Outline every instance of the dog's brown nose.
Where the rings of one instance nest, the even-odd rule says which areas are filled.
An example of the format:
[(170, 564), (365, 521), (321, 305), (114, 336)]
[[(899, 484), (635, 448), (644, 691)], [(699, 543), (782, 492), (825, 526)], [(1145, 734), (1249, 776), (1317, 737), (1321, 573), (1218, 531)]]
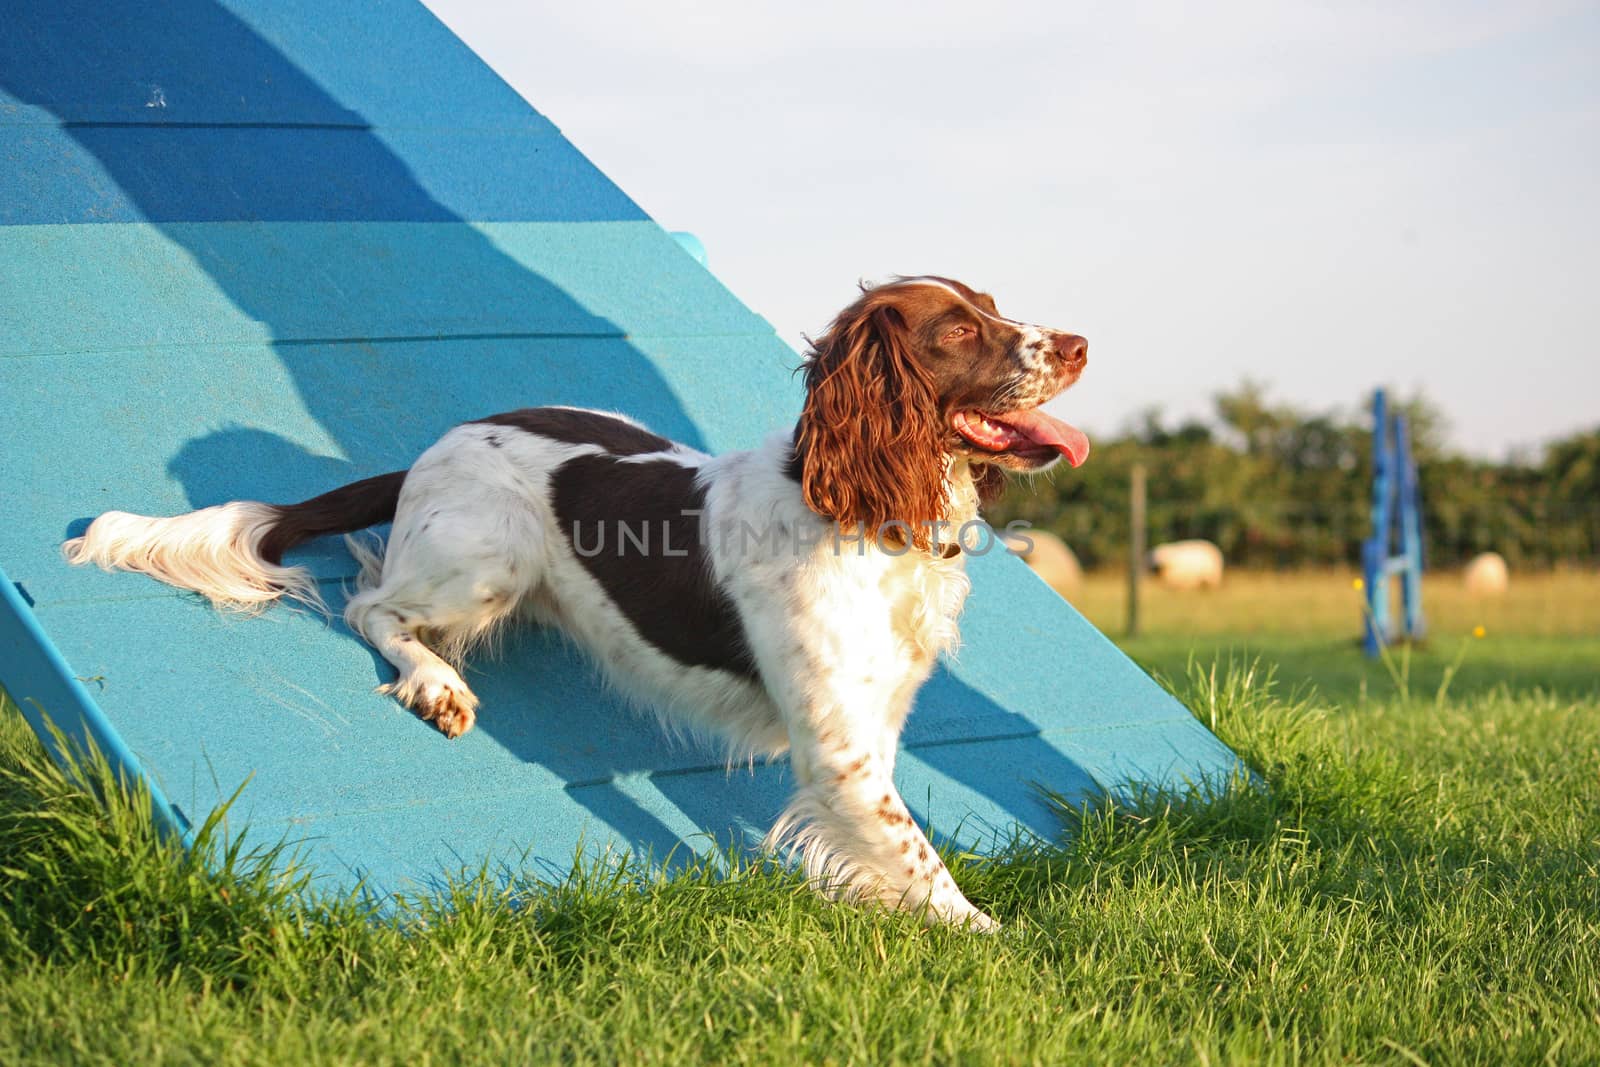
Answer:
[(1073, 371), (1081, 370), (1087, 364), (1087, 340), (1077, 335), (1058, 333), (1054, 335), (1054, 347), (1058, 357)]

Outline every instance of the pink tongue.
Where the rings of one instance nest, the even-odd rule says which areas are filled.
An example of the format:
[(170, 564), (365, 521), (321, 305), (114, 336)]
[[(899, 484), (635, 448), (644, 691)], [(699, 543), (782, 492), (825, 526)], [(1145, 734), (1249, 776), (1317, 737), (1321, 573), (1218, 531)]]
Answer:
[(995, 414), (994, 421), (1003, 423), (1036, 444), (1053, 447), (1068, 459), (1072, 467), (1078, 467), (1086, 460), (1090, 451), (1090, 443), (1083, 432), (1062, 421), (1049, 416), (1037, 408), (1024, 411)]

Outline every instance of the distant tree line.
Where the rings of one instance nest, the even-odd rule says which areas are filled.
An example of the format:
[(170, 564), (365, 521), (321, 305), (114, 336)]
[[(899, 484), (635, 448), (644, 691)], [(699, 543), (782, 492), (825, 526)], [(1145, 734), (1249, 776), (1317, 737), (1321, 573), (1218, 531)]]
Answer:
[[(1349, 413), (1313, 413), (1269, 401), (1262, 386), (1249, 382), (1215, 398), (1215, 418), (1169, 425), (1157, 410), (1145, 414), (1118, 437), (1096, 439), (1090, 461), (1077, 471), (1066, 469), (1012, 490), (988, 517), (996, 527), (1018, 518), (1060, 535), (1090, 568), (1126, 560), (1129, 471), (1137, 461), (1147, 468), (1149, 543), (1195, 537), (1218, 543), (1231, 565), (1272, 568), (1359, 563), (1361, 540), (1368, 535), (1372, 489), (1370, 408)], [(1427, 565), (1449, 568), (1486, 549), (1501, 552), (1514, 566), (1591, 565), (1600, 560), (1600, 427), (1551, 443), (1537, 456), (1520, 456), (1498, 463), (1454, 453), (1444, 448), (1441, 415), (1423, 397), (1414, 397), (1400, 406), (1408, 413), (1422, 491)]]

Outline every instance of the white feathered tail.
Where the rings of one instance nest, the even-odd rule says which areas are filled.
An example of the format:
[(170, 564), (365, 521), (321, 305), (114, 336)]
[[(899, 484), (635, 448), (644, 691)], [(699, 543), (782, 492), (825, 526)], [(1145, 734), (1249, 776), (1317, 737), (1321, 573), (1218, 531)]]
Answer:
[(106, 570), (132, 570), (205, 596), (219, 609), (255, 613), (284, 595), (325, 611), (315, 580), (305, 567), (274, 565), (261, 556), (261, 542), (282, 518), (281, 508), (252, 501), (236, 501), (169, 518), (154, 518), (116, 511), (108, 512), (95, 519), (83, 536), (64, 543), (64, 557), (72, 564), (93, 563)]
[(83, 536), (63, 544), (64, 557), (72, 564), (94, 563), (106, 570), (120, 569), (143, 573), (174, 586), (199, 592), (220, 609), (252, 613), (285, 596), (326, 612), (315, 578), (306, 568), (281, 565), (285, 550), (320, 535), (351, 532), (393, 519), (406, 472), (400, 471), (363, 479), (293, 505), (275, 505), (249, 501), (236, 501), (169, 518), (155, 518), (114, 511), (97, 517)]

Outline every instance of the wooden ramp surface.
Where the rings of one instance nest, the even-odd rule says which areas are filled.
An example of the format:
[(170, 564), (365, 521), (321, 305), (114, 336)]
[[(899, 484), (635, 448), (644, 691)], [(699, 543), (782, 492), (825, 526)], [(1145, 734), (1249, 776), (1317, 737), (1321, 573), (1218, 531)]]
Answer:
[[(200, 601), (138, 576), (66, 567), (57, 546), (106, 508), (168, 515), (232, 499), (298, 500), (359, 477), (403, 467), (451, 424), (509, 408), (553, 402), (624, 410), (664, 433), (709, 450), (751, 446), (798, 411), (793, 355), (774, 334), (420, 5), (406, 0), (175, 0), (152, 5), (23, 0), (9, 4), (0, 43), (0, 398), (8, 415), (0, 456), (6, 519), (0, 527), (0, 682), (36, 724), (41, 711), (147, 776), (170, 818), (185, 826), (250, 779), (231, 820), (260, 840), (298, 840), (326, 884), (414, 890), (457, 868), (511, 864), (559, 874), (582, 846), (685, 856), (766, 828), (787, 792), (783, 765), (726, 771), (716, 752), (666, 740), (613, 701), (557, 639), (531, 632), (468, 675), (484, 702), (478, 730), (452, 743), (373, 690), (391, 671), (341, 625), (279, 608), (253, 619), (220, 617)], [(1137, 782), (1169, 787), (1231, 771), (1234, 756), (1014, 558), (975, 557), (963, 653), (926, 688), (910, 721), (897, 778), (917, 815), (977, 846), (1020, 825), (1050, 835), (1058, 830), (1033, 783), (1070, 795)], [(302, 553), (337, 606), (354, 564), (331, 540)]]

